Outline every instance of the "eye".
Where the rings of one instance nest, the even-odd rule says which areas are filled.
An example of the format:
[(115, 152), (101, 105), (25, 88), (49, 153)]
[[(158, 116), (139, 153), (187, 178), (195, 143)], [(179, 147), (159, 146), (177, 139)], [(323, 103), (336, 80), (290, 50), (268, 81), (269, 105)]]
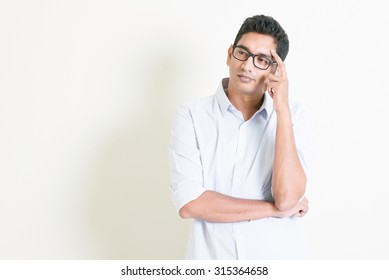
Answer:
[(261, 65), (266, 65), (270, 64), (270, 63), (269, 59), (263, 56), (257, 56), (256, 58), (256, 62)]
[(248, 60), (246, 59), (250, 56), (249, 51), (248, 53), (245, 49), (238, 47), (237, 46), (234, 50), (233, 54), (236, 59), (243, 61)]
[(242, 50), (238, 50), (238, 54), (241, 56), (247, 56), (248, 54), (248, 53)]

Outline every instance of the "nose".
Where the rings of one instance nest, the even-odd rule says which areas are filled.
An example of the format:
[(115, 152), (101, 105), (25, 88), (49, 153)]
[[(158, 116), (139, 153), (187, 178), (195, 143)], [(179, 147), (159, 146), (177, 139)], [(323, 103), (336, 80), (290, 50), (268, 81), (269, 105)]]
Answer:
[(251, 72), (254, 66), (254, 57), (250, 56), (247, 60), (243, 61), (241, 66), (244, 71), (247, 71)]

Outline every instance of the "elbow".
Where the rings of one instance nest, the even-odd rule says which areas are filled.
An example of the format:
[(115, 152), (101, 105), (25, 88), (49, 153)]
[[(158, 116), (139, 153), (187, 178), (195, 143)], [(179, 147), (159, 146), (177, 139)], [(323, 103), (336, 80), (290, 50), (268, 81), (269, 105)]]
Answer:
[(279, 209), (281, 211), (285, 211), (289, 210), (293, 208), (297, 205), (298, 201), (299, 200), (289, 199), (276, 199), (274, 203), (277, 209)]
[(276, 208), (282, 211), (285, 211), (293, 209), (298, 204), (300, 200), (304, 195), (305, 191), (305, 187), (301, 187), (299, 191), (285, 191), (277, 193), (274, 194), (274, 204)]
[(197, 198), (185, 204), (180, 208), (179, 212), (179, 216), (184, 219), (194, 218), (203, 219), (204, 219), (204, 213), (205, 215), (204, 209), (206, 208), (204, 204), (204, 198), (206, 202), (207, 200), (208, 202), (209, 193), (210, 192), (206, 191)]
[(306, 187), (307, 179), (304, 173), (302, 175), (293, 180), (273, 182), (272, 192), (274, 199), (274, 204), (278, 209), (282, 211), (286, 211), (291, 209), (295, 207), (299, 202), (299, 201), (304, 195)]
[(192, 218), (194, 217), (190, 208), (191, 208), (190, 205), (187, 205), (190, 203), (186, 204), (182, 207), (180, 208), (179, 212), (179, 216), (183, 219), (187, 219)]

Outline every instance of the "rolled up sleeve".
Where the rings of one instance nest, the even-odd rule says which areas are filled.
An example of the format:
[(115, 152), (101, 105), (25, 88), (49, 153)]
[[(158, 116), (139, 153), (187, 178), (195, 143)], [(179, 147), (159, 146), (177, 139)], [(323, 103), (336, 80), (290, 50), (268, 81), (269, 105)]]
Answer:
[(183, 105), (178, 110), (172, 124), (171, 133), (171, 137), (169, 149), (170, 165), (170, 186), (172, 194), (172, 198), (177, 211), (178, 212), (184, 205), (200, 196), (205, 190), (203, 180), (203, 175), (200, 152), (198, 147), (194, 123), (190, 110), (188, 106)]

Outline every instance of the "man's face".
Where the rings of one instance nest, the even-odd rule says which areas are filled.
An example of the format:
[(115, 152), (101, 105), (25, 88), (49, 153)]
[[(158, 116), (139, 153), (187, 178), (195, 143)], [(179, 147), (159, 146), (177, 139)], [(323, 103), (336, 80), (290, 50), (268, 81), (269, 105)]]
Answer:
[[(247, 95), (255, 95), (264, 93), (266, 90), (264, 83), (269, 73), (275, 70), (275, 65), (271, 66), (266, 70), (262, 70), (254, 66), (252, 57), (250, 57), (245, 61), (240, 61), (232, 56), (233, 49), (231, 45), (228, 51), (227, 65), (229, 66), (230, 77), (229, 86), (229, 91), (233, 90), (236, 93)], [(272, 49), (276, 50), (276, 45), (274, 42), (273, 37), (266, 35), (251, 32), (243, 35), (236, 45), (244, 48), (254, 54), (262, 54), (272, 59), (270, 51)]]

